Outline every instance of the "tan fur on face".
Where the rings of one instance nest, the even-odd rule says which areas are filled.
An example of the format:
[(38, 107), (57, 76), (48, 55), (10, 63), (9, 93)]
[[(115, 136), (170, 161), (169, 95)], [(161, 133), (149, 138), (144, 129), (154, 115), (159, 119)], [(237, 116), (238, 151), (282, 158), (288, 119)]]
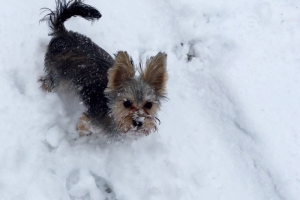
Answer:
[(121, 87), (124, 82), (125, 81), (135, 76), (135, 71), (132, 60), (128, 54), (128, 53), (123, 51), (119, 51), (116, 56), (115, 59), (114, 65), (108, 71), (108, 84), (106, 89), (105, 92), (109, 92)]
[(166, 85), (168, 77), (166, 68), (167, 60), (167, 54), (160, 52), (155, 56), (150, 58), (146, 61), (146, 68), (144, 72), (141, 75), (144, 81), (147, 83), (152, 87), (153, 87), (156, 92), (163, 95), (166, 91)]
[(144, 128), (140, 131), (142, 132), (146, 135), (148, 135), (152, 132), (157, 131), (157, 127), (155, 121), (151, 120), (153, 119), (148, 119), (148, 117), (144, 122)]
[[(146, 135), (149, 135), (152, 131), (156, 131), (157, 129), (156, 124), (156, 120), (155, 116), (158, 109), (158, 106), (154, 103), (151, 109), (149, 109), (143, 108), (143, 106), (139, 109), (137, 105), (134, 105), (130, 108), (125, 108), (123, 104), (123, 101), (118, 101), (114, 106), (112, 111), (113, 113), (114, 119), (117, 124), (119, 131), (123, 133), (127, 133), (127, 132), (132, 130), (133, 131), (142, 133)], [(133, 127), (133, 123), (131, 122), (137, 117), (144, 117), (143, 126), (141, 127)]]

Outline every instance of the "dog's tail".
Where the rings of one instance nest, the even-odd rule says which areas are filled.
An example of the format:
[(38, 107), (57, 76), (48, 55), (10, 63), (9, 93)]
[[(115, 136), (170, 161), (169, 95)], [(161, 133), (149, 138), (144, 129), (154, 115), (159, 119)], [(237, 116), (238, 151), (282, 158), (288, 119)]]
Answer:
[(71, 0), (67, 3), (66, 4), (66, 0), (56, 0), (56, 10), (54, 11), (48, 8), (42, 8), (42, 10), (46, 10), (51, 12), (45, 16), (41, 21), (47, 21), (51, 29), (51, 33), (49, 33), (49, 35), (54, 36), (60, 35), (67, 32), (66, 27), (65, 29), (64, 22), (66, 21), (70, 18), (73, 17), (80, 16), (86, 19), (87, 20), (92, 21), (100, 18), (101, 16), (100, 12), (95, 8), (86, 4), (83, 3), (83, 0)]

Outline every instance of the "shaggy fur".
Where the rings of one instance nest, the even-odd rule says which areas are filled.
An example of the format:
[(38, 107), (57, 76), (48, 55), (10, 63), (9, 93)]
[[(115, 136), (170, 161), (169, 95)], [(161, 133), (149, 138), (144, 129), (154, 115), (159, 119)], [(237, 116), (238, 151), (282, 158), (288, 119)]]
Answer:
[(45, 16), (41, 21), (47, 21), (51, 30), (51, 34), (52, 38), (48, 46), (47, 52), (45, 56), (45, 75), (38, 80), (42, 82), (42, 89), (49, 92), (65, 89), (74, 91), (83, 102), (87, 110), (80, 119), (78, 124), (77, 129), (82, 136), (94, 127), (101, 131), (104, 134), (115, 136), (121, 133), (133, 132), (140, 133), (147, 135), (157, 129), (156, 124), (158, 120), (156, 114), (160, 107), (161, 101), (165, 96), (166, 90), (167, 74), (166, 65), (167, 55), (161, 52), (146, 61), (146, 67), (144, 71), (141, 68), (139, 76), (135, 76), (135, 69), (133, 61), (127, 52), (120, 51), (116, 54), (114, 59), (104, 50), (94, 43), (87, 37), (81, 34), (71, 31), (66, 30), (63, 22), (74, 16), (79, 16), (92, 21), (100, 18), (101, 14), (94, 8), (85, 4), (80, 0), (72, 0), (68, 2), (58, 0), (55, 12), (47, 8), (43, 8), (51, 12)]

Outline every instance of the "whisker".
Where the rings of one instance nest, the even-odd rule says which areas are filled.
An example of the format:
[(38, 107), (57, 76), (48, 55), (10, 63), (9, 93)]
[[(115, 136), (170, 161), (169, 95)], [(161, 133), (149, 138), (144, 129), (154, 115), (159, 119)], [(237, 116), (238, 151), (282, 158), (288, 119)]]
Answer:
[(159, 123), (160, 126), (161, 122), (159, 119), (160, 118), (154, 117), (156, 121), (157, 120)]

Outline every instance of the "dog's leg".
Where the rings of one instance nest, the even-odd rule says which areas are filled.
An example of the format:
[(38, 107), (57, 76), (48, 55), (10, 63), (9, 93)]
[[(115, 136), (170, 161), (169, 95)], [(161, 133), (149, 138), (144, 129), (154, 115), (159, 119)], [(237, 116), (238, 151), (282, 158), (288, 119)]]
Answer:
[(83, 113), (82, 117), (79, 118), (79, 122), (77, 124), (76, 129), (78, 132), (80, 136), (88, 136), (92, 134), (91, 130), (90, 129), (91, 127), (89, 118), (87, 114), (85, 113)]

